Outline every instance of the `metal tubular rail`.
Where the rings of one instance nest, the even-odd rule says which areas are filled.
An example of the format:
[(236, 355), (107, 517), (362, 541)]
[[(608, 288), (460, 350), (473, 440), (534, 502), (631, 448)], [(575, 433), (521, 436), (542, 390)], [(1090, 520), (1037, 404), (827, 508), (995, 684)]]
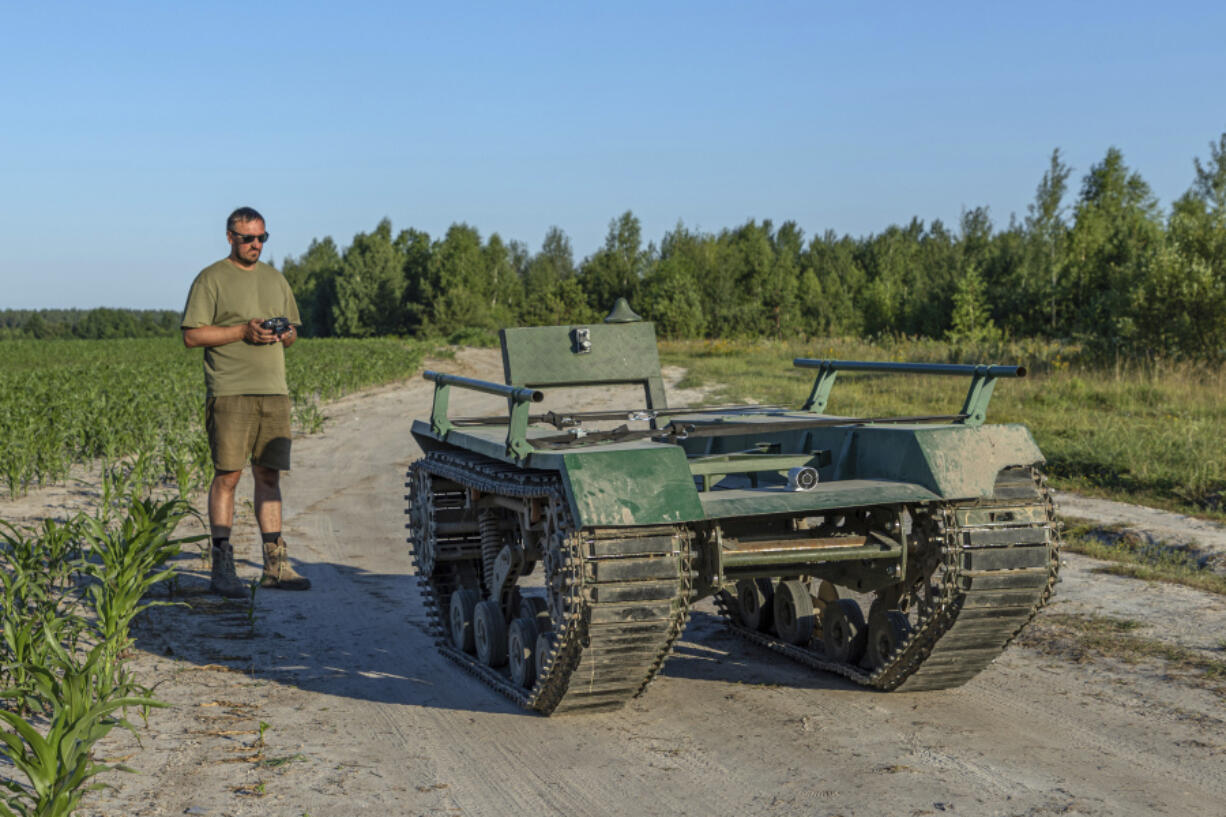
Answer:
[(971, 376), (971, 382), (961, 412), (964, 418), (955, 422), (968, 425), (981, 425), (984, 421), (995, 383), (998, 378), (1025, 377), (1027, 372), (1024, 366), (1014, 365), (953, 364), (831, 360), (796, 358), (792, 361), (795, 368), (818, 369), (813, 387), (803, 409), (815, 413), (823, 413), (838, 371), (879, 372)]
[(944, 375), (968, 375), (985, 374), (992, 377), (1023, 377), (1027, 374), (1025, 367), (1017, 365), (951, 364), (866, 361), (826, 360), (797, 358), (792, 363), (796, 368), (828, 368), (840, 371), (881, 371)]
[(526, 435), (529, 418), (528, 410), (532, 404), (544, 400), (544, 393), (536, 390), (427, 370), (423, 372), (424, 379), (434, 382), (435, 386), (431, 418), (431, 430), (442, 439), (455, 427), (448, 418), (449, 391), (452, 386), (494, 395), (507, 397), (509, 406), (509, 418), (507, 422), (506, 450), (509, 455), (519, 460), (526, 458), (535, 449), (527, 442)]
[(542, 391), (514, 386), (428, 370), (424, 370), (423, 378), (441, 385), (457, 386), (471, 390), (510, 398), (519, 402), (540, 402), (545, 398)]

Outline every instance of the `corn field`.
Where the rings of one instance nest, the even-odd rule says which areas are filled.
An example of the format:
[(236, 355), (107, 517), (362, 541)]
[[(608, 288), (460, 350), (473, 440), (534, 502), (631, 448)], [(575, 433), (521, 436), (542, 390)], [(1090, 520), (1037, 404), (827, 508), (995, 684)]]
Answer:
[[(66, 479), (75, 464), (97, 464), (99, 484), (96, 506), (70, 518), (21, 527), (0, 520), (0, 789), (0, 817), (69, 817), (104, 772), (128, 769), (97, 762), (94, 746), (116, 727), (136, 731), (128, 714), (163, 705), (123, 666), (133, 620), (145, 609), (175, 601), (148, 598), (152, 587), (177, 581), (173, 561), (184, 544), (204, 539), (205, 535), (174, 538), (176, 530), (188, 516), (200, 517), (187, 498), (211, 480), (211, 465), (202, 426), (203, 390), (200, 355), (186, 352), (175, 339), (0, 343), (0, 475), (10, 496)], [(372, 340), (303, 340), (286, 356), (296, 421), (301, 431), (317, 431), (323, 419), (319, 403), (365, 386), (410, 375), (421, 360), (421, 347), (390, 339)]]
[[(0, 488), (12, 496), (66, 479), (73, 465), (100, 460), (106, 464), (130, 455), (141, 455), (143, 468), (177, 483), (183, 496), (211, 480), (211, 465), (202, 423), (204, 395), (200, 350), (186, 351), (177, 339), (152, 338), (99, 341), (11, 341), (0, 343)], [(322, 423), (320, 403), (370, 385), (410, 376), (422, 358), (422, 346), (393, 339), (302, 339), (285, 355), (295, 421), (301, 431), (318, 431)]]

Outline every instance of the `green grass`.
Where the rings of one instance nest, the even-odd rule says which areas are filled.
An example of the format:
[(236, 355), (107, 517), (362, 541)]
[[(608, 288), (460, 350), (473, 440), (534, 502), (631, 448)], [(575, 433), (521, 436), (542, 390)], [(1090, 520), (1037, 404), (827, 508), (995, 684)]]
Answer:
[(1095, 571), (1145, 580), (1185, 585), (1199, 590), (1226, 595), (1226, 576), (1220, 575), (1205, 567), (1195, 555), (1187, 550), (1150, 542), (1128, 531), (1101, 527), (1082, 520), (1070, 520), (1064, 532), (1064, 549), (1111, 563)]
[[(1046, 472), (1058, 488), (1219, 518), (1226, 518), (1226, 399), (1226, 370), (1160, 362), (1130, 363), (1094, 368), (1078, 363), (1079, 349), (1031, 341), (979, 351), (959, 349), (938, 341), (904, 339), (873, 343), (851, 340), (733, 342), (729, 341), (667, 342), (661, 345), (662, 363), (688, 369), (682, 387), (714, 387), (711, 402), (754, 400), (800, 406), (810, 391), (813, 372), (792, 368), (794, 357), (940, 362), (1023, 363), (1032, 373), (1022, 380), (998, 380), (987, 420), (992, 423), (1021, 422), (1029, 427), (1048, 460)], [(827, 412), (855, 416), (957, 412), (970, 379), (931, 376), (843, 373), (833, 388)]]

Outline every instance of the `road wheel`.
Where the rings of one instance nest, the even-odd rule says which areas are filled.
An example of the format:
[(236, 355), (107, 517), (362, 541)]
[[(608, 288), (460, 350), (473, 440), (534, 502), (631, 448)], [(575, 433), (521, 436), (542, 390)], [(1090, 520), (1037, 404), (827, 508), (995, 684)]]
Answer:
[(475, 606), (480, 599), (478, 592), (469, 588), (458, 588), (451, 594), (449, 612), (449, 617), (452, 643), (458, 649), (471, 654), (475, 650), (473, 627)]
[(507, 662), (507, 626), (499, 604), (491, 600), (478, 602), (475, 609), (473, 632), (477, 656), (480, 661), (490, 667), (500, 667)]
[(758, 579), (744, 579), (737, 582), (737, 606), (741, 622), (747, 628), (763, 631), (769, 631), (773, 616), (773, 602), (774, 588), (770, 579), (760, 578)]
[(775, 631), (780, 638), (788, 643), (800, 645), (808, 642), (815, 628), (815, 620), (813, 604), (807, 586), (797, 578), (779, 582), (775, 590), (773, 602), (773, 611)]
[(532, 596), (522, 598), (519, 608), (519, 617), (527, 618), (533, 620), (538, 632), (545, 632), (553, 629), (549, 613), (548, 602), (543, 598)]
[(886, 665), (894, 653), (906, 640), (910, 633), (910, 626), (906, 615), (897, 610), (888, 610), (875, 615), (869, 625), (867, 641), (867, 652), (870, 663), (875, 669)]
[(536, 666), (535, 651), (538, 633), (533, 618), (519, 617), (511, 622), (508, 633), (507, 647), (510, 672), (512, 682), (522, 687), (531, 688), (536, 681)]
[(835, 603), (827, 606), (823, 620), (823, 645), (830, 658), (840, 662), (853, 664), (858, 663), (864, 654), (867, 640), (867, 634), (863, 614), (858, 604), (853, 599), (840, 599)]

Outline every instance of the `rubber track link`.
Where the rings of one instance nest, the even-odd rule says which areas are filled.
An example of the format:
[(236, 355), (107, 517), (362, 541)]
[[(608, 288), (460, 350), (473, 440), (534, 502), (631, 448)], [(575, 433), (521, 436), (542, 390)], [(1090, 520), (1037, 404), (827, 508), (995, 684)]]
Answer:
[[(568, 577), (565, 620), (553, 622), (555, 636), (541, 676), (530, 690), (516, 685), (503, 670), (486, 666), (474, 656), (455, 648), (447, 634), (447, 607), (452, 592), (460, 586), (476, 587), (472, 559), (480, 559), (480, 534), (437, 536), (440, 553), (464, 557), (453, 562), (443, 555), (429, 578), (418, 576), (435, 644), (443, 654), (480, 680), (525, 708), (546, 714), (619, 709), (653, 680), (688, 621), (693, 582), (688, 533), (682, 528), (663, 526), (644, 528), (573, 529), (559, 477), (555, 472), (527, 470), (469, 453), (434, 451), (411, 467), (430, 473), (434, 529), (441, 530), (458, 514), (466, 489), (510, 497), (547, 499), (557, 509), (563, 541), (561, 573)], [(419, 566), (413, 532), (414, 563)], [(406, 486), (415, 485), (413, 469)]]
[(888, 691), (922, 691), (960, 686), (991, 663), (1049, 599), (1058, 580), (1059, 538), (1052, 500), (1041, 475), (1034, 469), (1017, 469), (1007, 485), (998, 487), (995, 498), (971, 503), (938, 506), (936, 525), (941, 534), (944, 566), (941, 603), (917, 625), (884, 665), (873, 670), (828, 659), (819, 642), (811, 646), (795, 646), (737, 623), (729, 595), (716, 594), (716, 603), (731, 629), (741, 637), (817, 669), (839, 674), (861, 685)]

